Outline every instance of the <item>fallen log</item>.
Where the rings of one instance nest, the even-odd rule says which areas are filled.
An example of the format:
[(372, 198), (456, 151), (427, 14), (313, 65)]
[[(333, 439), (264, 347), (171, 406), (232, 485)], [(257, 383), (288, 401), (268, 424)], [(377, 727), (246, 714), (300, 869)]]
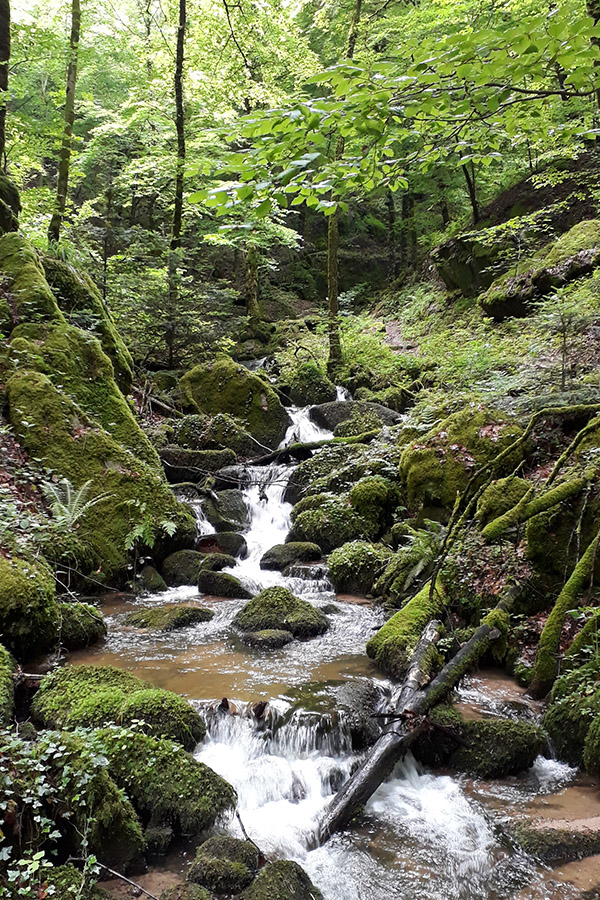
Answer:
[(425, 689), (421, 689), (426, 677), (426, 661), (439, 633), (439, 624), (431, 622), (425, 629), (414, 653), (405, 679), (393, 698), (396, 707), (390, 711), (390, 720), (360, 766), (335, 796), (325, 811), (317, 830), (318, 843), (323, 844), (333, 834), (346, 826), (393, 770), (396, 764), (408, 751), (413, 743), (427, 726), (427, 714), (431, 708), (444, 699), (466, 673), (473, 668), (492, 642), (502, 636), (501, 619), (514, 601), (518, 589), (512, 588), (485, 619), (477, 630)]

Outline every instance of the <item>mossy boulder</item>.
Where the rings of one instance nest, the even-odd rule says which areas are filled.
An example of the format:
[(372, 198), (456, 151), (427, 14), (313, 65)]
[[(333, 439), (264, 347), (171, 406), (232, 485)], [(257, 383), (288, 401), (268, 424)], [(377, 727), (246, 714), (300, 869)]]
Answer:
[(43, 870), (42, 887), (45, 897), (52, 897), (56, 900), (72, 900), (76, 898), (80, 900), (107, 900), (107, 895), (100, 889), (93, 886), (89, 876), (71, 864), (67, 864), (59, 866), (54, 865)]
[(305, 871), (295, 862), (284, 860), (279, 860), (268, 864), (263, 867), (254, 881), (243, 893), (242, 900), (322, 900), (322, 894), (312, 883)]
[(164, 561), (162, 567), (162, 575), (169, 586), (197, 585), (200, 573), (209, 569), (218, 570), (235, 564), (235, 559), (225, 554), (205, 554), (192, 550), (182, 550), (169, 555)]
[(287, 566), (297, 563), (318, 561), (322, 555), (320, 547), (316, 544), (305, 542), (291, 542), (284, 544), (276, 545), (269, 549), (262, 557), (260, 561), (260, 568), (267, 570), (276, 570), (283, 571)]
[(273, 628), (247, 632), (242, 635), (243, 642), (249, 646), (259, 650), (266, 649), (270, 650), (275, 649), (280, 649), (293, 641), (294, 637), (290, 631)]
[(236, 454), (231, 450), (227, 449), (205, 450), (189, 450), (176, 446), (167, 446), (159, 450), (159, 454), (168, 482), (175, 484), (186, 482), (198, 483), (205, 480), (207, 476), (216, 472), (225, 467), (233, 464), (236, 460)]
[(12, 719), (14, 708), (14, 686), (12, 674), (16, 666), (15, 662), (11, 654), (0, 644), (0, 727), (8, 724)]
[(100, 732), (102, 744), (109, 761), (109, 774), (126, 793), (144, 823), (171, 826), (175, 835), (199, 835), (214, 825), (218, 818), (233, 808), (236, 798), (233, 788), (207, 766), (197, 761), (177, 744), (167, 740), (154, 738), (144, 734), (109, 727)]
[(483, 492), (477, 503), (476, 517), (481, 526), (484, 526), (513, 508), (523, 497), (529, 489), (529, 484), (523, 479), (517, 476), (512, 475), (493, 481)]
[(196, 547), (200, 552), (207, 553), (220, 552), (234, 557), (245, 558), (248, 549), (246, 540), (243, 535), (236, 532), (218, 532), (214, 534), (204, 535), (199, 537), (196, 542)]
[(519, 773), (531, 767), (536, 758), (542, 750), (545, 742), (545, 731), (529, 722), (510, 719), (494, 719), (464, 723), (459, 730), (460, 745), (450, 758), (449, 765), (453, 768), (481, 778), (502, 778)]
[(125, 617), (124, 624), (143, 629), (150, 629), (163, 632), (175, 631), (209, 621), (215, 616), (213, 611), (202, 607), (180, 604), (166, 604), (168, 605), (155, 606), (133, 611)]
[(0, 236), (4, 233), (18, 231), (18, 217), (21, 210), (21, 205), (19, 192), (15, 184), (5, 175), (0, 175)]
[(156, 569), (152, 565), (147, 565), (142, 568), (139, 574), (136, 587), (142, 592), (151, 594), (160, 593), (168, 590), (168, 586), (165, 581)]
[(576, 820), (571, 823), (563, 820), (556, 823), (541, 820), (533, 822), (518, 822), (512, 831), (517, 842), (526, 853), (536, 858), (545, 865), (553, 867), (565, 863), (600, 854), (600, 830), (585, 820)]
[(109, 666), (91, 666), (85, 665), (64, 668), (46, 676), (42, 681), (34, 699), (32, 710), (34, 721), (43, 727), (58, 728), (101, 725), (111, 722), (123, 725), (142, 719), (145, 731), (152, 735), (170, 738), (191, 749), (204, 737), (206, 729), (204, 721), (185, 699), (172, 692), (156, 688), (128, 672)]
[(374, 583), (384, 570), (393, 555), (392, 551), (383, 545), (360, 541), (353, 541), (343, 545), (332, 552), (328, 559), (330, 577), (336, 591), (340, 593), (361, 594), (365, 595), (370, 593)]
[(360, 416), (368, 417), (371, 422), (377, 420), (379, 427), (398, 424), (402, 421), (402, 417), (396, 412), (378, 404), (361, 401), (335, 401), (314, 406), (309, 413), (311, 419), (320, 427), (332, 431), (342, 423)]
[(44, 271), (39, 257), (32, 245), (17, 233), (6, 233), (0, 237), (0, 274), (6, 280), (8, 295), (7, 302), (0, 305), (0, 330), (8, 335), (19, 322), (25, 321), (36, 322), (40, 321), (65, 323), (64, 317), (46, 280)]
[(322, 448), (309, 459), (302, 462), (292, 471), (284, 495), (284, 501), (295, 504), (309, 493), (315, 482), (335, 472), (352, 460), (360, 452), (353, 448), (334, 444)]
[(288, 589), (281, 587), (272, 587), (266, 589), (248, 603), (235, 617), (233, 624), (243, 632), (254, 632), (272, 629), (289, 631), (294, 637), (305, 639), (322, 634), (330, 627), (326, 616), (308, 602), (297, 598)]
[(259, 867), (259, 853), (257, 847), (248, 841), (243, 841), (229, 836), (220, 835), (210, 838), (199, 848), (187, 874), (188, 881), (201, 885), (219, 894), (238, 894), (251, 883)]
[(372, 412), (366, 413), (356, 413), (350, 418), (343, 421), (336, 425), (333, 432), (335, 437), (345, 437), (360, 436), (372, 431), (376, 431), (381, 429), (381, 421), (378, 415)]
[(212, 363), (194, 367), (180, 381), (181, 391), (189, 407), (208, 414), (226, 413), (241, 421), (250, 434), (267, 447), (274, 449), (285, 436), (290, 419), (273, 388), (265, 381), (227, 357), (219, 357)]
[(133, 379), (133, 361), (131, 355), (117, 329), (97, 287), (88, 275), (76, 269), (66, 262), (46, 254), (42, 258), (43, 268), (49, 285), (62, 312), (66, 314), (70, 323), (96, 335), (101, 342), (103, 350), (112, 361), (117, 384), (124, 393), (128, 393)]
[(378, 475), (362, 477), (349, 491), (349, 500), (351, 505), (360, 516), (378, 526), (379, 533), (393, 521), (394, 513), (400, 501), (400, 493), (397, 485), (393, 483), (388, 479)]
[[(92, 548), (105, 578), (117, 577), (126, 570), (129, 558), (128, 541), (133, 529), (143, 523), (158, 535), (153, 552), (158, 558), (165, 555), (169, 543), (190, 544), (195, 540), (196, 524), (190, 508), (176, 500), (159, 470), (140, 459), (92, 419), (46, 375), (32, 371), (17, 371), (7, 382), (9, 417), (21, 443), (29, 453), (78, 488), (87, 483), (88, 500), (101, 498), (85, 512), (79, 523), (79, 533)], [(162, 538), (161, 525), (166, 520), (176, 526), (173, 538)]]
[(320, 404), (335, 401), (337, 393), (336, 387), (319, 366), (312, 362), (306, 362), (301, 364), (287, 377), (281, 381), (280, 388), (291, 400), (295, 404), (302, 407), (309, 405)]
[(232, 575), (224, 572), (219, 572), (207, 570), (200, 571), (198, 582), (198, 588), (200, 592), (206, 595), (228, 598), (241, 599), (250, 599), (252, 596), (251, 592), (243, 586), (239, 579)]
[(88, 603), (78, 602), (59, 602), (58, 606), (59, 614), (59, 631), (60, 641), (67, 650), (74, 650), (86, 647), (97, 643), (107, 635), (107, 627), (103, 616), (98, 608)]
[(336, 497), (332, 494), (322, 494), (314, 498), (315, 502), (295, 516), (292, 527), (285, 542), (310, 542), (318, 545), (325, 554), (350, 541), (362, 539), (375, 539), (381, 530), (381, 525), (370, 518), (364, 518), (351, 505), (347, 496)]
[(225, 448), (234, 452), (235, 456), (248, 457), (260, 453), (260, 445), (238, 421), (233, 416), (223, 413), (212, 416), (201, 414), (190, 414), (177, 421), (174, 427), (174, 442), (182, 447), (192, 450), (205, 450)]
[(161, 893), (160, 900), (213, 900), (213, 895), (206, 889), (199, 885), (191, 883), (181, 883), (167, 889)]
[(249, 512), (241, 492), (234, 489), (220, 491), (202, 500), (202, 510), (208, 522), (219, 532), (223, 531), (227, 532), (244, 530), (249, 525)]
[(368, 642), (366, 647), (368, 656), (375, 661), (382, 670), (396, 678), (400, 678), (404, 675), (411, 655), (423, 630), (432, 619), (442, 615), (445, 607), (445, 593), (439, 581), (430, 597), (430, 584), (428, 583), (400, 610), (391, 617)]
[(55, 598), (55, 585), (52, 573), (42, 561), (19, 558), (10, 558), (0, 555), (0, 638), (7, 649), (11, 650), (20, 659), (26, 659), (52, 646), (58, 638), (59, 610)]
[(457, 494), (464, 490), (472, 475), (483, 465), (490, 464), (492, 473), (500, 477), (507, 471), (512, 471), (524, 455), (524, 448), (519, 444), (497, 467), (494, 460), (522, 434), (522, 427), (498, 414), (474, 406), (455, 413), (434, 428), (423, 437), (411, 442), (402, 454), (400, 472), (405, 485), (406, 503), (410, 511), (416, 512), (433, 508), (448, 512), (453, 509)]

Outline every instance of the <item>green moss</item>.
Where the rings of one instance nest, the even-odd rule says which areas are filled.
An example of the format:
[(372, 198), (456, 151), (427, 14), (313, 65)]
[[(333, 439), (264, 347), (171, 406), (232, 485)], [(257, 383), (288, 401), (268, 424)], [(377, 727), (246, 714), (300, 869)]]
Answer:
[(162, 892), (160, 896), (160, 900), (213, 900), (213, 896), (204, 888), (199, 885), (189, 883), (187, 884), (178, 884)]
[(336, 497), (332, 495), (319, 495), (320, 503), (294, 516), (293, 526), (285, 542), (294, 542), (303, 541), (317, 544), (326, 553), (350, 541), (361, 539), (374, 539), (382, 528), (372, 519), (364, 519), (349, 503), (346, 497)]
[(586, 857), (595, 855), (600, 852), (600, 832), (592, 830), (579, 830), (564, 828), (544, 827), (541, 822), (536, 824), (518, 823), (514, 828), (514, 836), (524, 851), (549, 866), (554, 866)]
[(531, 486), (514, 505), (497, 518), (489, 522), (483, 530), (484, 537), (488, 540), (498, 540), (507, 530), (540, 514), (569, 501), (583, 491), (588, 481), (585, 477), (566, 479), (555, 487), (535, 497)]
[(381, 421), (378, 415), (373, 412), (367, 411), (361, 413), (357, 412), (351, 418), (347, 419), (335, 426), (333, 433), (335, 437), (342, 437), (359, 436), (371, 431), (380, 431), (382, 427)]
[(399, 488), (389, 480), (378, 475), (363, 477), (351, 489), (349, 495), (350, 504), (362, 517), (380, 525), (380, 531), (393, 521), (394, 512), (400, 502)]
[(587, 733), (584, 744), (584, 751), (583, 758), (585, 767), (587, 772), (595, 776), (600, 775), (600, 715), (596, 715), (591, 724)]
[(56, 728), (103, 724), (111, 721), (123, 725), (143, 719), (145, 729), (150, 735), (163, 736), (181, 742), (183, 746), (192, 749), (205, 734), (205, 723), (185, 699), (172, 692), (157, 688), (123, 670), (108, 666), (95, 667), (86, 665), (65, 668), (46, 676), (41, 683), (32, 706), (33, 719), (42, 726)]
[(35, 369), (47, 375), (60, 392), (64, 392), (95, 422), (107, 431), (111, 437), (136, 456), (158, 470), (160, 464), (155, 449), (140, 428), (132, 411), (116, 383), (112, 362), (103, 350), (99, 341), (91, 334), (71, 325), (27, 324), (19, 325), (12, 333), (11, 350), (12, 356), (19, 368)]
[(61, 644), (69, 650), (74, 650), (89, 646), (101, 640), (107, 634), (107, 627), (102, 614), (99, 609), (87, 603), (77, 602), (59, 602), (58, 607), (60, 619), (59, 634)]
[(353, 541), (343, 545), (332, 552), (328, 559), (328, 563), (331, 579), (337, 592), (347, 593), (366, 594), (370, 593), (374, 583), (385, 568), (393, 555), (391, 550), (384, 546), (361, 541)]
[(9, 279), (10, 300), (9, 305), (12, 327), (23, 321), (49, 321), (64, 324), (64, 318), (47, 283), (41, 262), (35, 250), (23, 237), (15, 233), (0, 235), (0, 272)]
[(599, 645), (600, 637), (598, 630), (600, 622), (600, 610), (594, 610), (591, 616), (569, 646), (563, 658), (562, 670), (565, 671), (581, 666), (585, 663), (591, 653), (594, 653)]
[(223, 835), (213, 837), (201, 845), (188, 871), (187, 880), (202, 885), (219, 894), (237, 894), (251, 883), (259, 865), (259, 852), (254, 844)]
[(15, 667), (15, 662), (9, 652), (0, 644), (0, 726), (7, 725), (12, 719), (14, 708), (14, 687), (12, 674)]
[(169, 445), (159, 450), (159, 455), (168, 481), (173, 484), (179, 484), (183, 482), (201, 482), (209, 475), (217, 472), (221, 469), (234, 464), (236, 460), (236, 454), (231, 449), (193, 450), (188, 450), (175, 445)]
[(168, 589), (166, 582), (153, 566), (147, 565), (142, 568), (139, 574), (139, 579), (136, 587), (143, 592), (152, 594), (164, 592)]
[(263, 591), (246, 605), (234, 618), (234, 625), (244, 632), (255, 632), (267, 629), (289, 630), (295, 637), (304, 639), (322, 634), (330, 627), (326, 616), (306, 601), (298, 599), (288, 589), (281, 587), (272, 587)]
[(0, 555), (0, 637), (7, 648), (14, 652), (18, 659), (26, 659), (53, 645), (57, 638), (59, 617), (55, 596), (54, 579), (50, 570), (43, 562), (16, 558), (8, 558)]
[(264, 866), (253, 883), (242, 895), (243, 900), (322, 900), (322, 894), (314, 886), (305, 872), (297, 863), (285, 860), (279, 860)]
[(240, 599), (248, 599), (253, 595), (242, 584), (236, 577), (227, 573), (210, 571), (205, 570), (200, 572), (198, 580), (198, 590), (206, 595), (229, 598)]
[(242, 637), (243, 642), (249, 646), (258, 649), (280, 649), (293, 641), (294, 637), (290, 631), (272, 628), (245, 633)]
[(319, 404), (336, 400), (336, 387), (319, 366), (312, 362), (306, 362), (301, 364), (280, 382), (280, 388), (297, 406), (303, 406)]
[(242, 421), (251, 435), (267, 447), (275, 448), (284, 437), (290, 421), (274, 390), (264, 381), (227, 357), (220, 357), (212, 363), (193, 368), (181, 379), (180, 386), (188, 405), (198, 411), (211, 414), (222, 413), (229, 414)]
[(322, 448), (309, 459), (302, 462), (292, 471), (284, 497), (287, 502), (296, 503), (305, 496), (316, 481), (335, 472), (359, 454), (355, 447), (349, 450), (345, 445), (329, 445)]
[(126, 793), (143, 822), (150, 822), (154, 825), (170, 825), (176, 834), (198, 835), (213, 825), (216, 819), (234, 807), (235, 791), (227, 782), (202, 763), (198, 762), (178, 745), (170, 741), (119, 729), (104, 729), (99, 735), (109, 762), (109, 774)]
[[(177, 539), (182, 543), (195, 538), (196, 527), (190, 508), (176, 500), (160, 473), (137, 458), (85, 414), (83, 410), (53, 384), (48, 377), (38, 372), (19, 371), (10, 378), (7, 385), (10, 420), (22, 444), (32, 456), (77, 487), (89, 481), (88, 500), (102, 495), (102, 500), (86, 511), (80, 522), (79, 535), (92, 547), (106, 578), (125, 570), (128, 563), (127, 542), (132, 529), (144, 522), (161, 534), (160, 523), (166, 520), (175, 523)], [(158, 542), (154, 552), (161, 552)]]
[(93, 888), (89, 880), (89, 876), (84, 875), (81, 870), (70, 864), (55, 866), (44, 870), (43, 878), (44, 890), (44, 896), (52, 897), (57, 900), (102, 900), (102, 891)]
[(597, 660), (592, 661), (557, 678), (552, 689), (551, 702), (544, 718), (544, 725), (551, 739), (558, 757), (574, 765), (582, 765), (585, 741), (591, 724), (600, 713), (600, 667)]
[(0, 235), (7, 232), (16, 232), (18, 229), (18, 216), (21, 210), (21, 205), (19, 192), (15, 184), (5, 175), (0, 175)]
[(461, 743), (450, 759), (450, 766), (481, 778), (501, 778), (519, 773), (529, 768), (544, 747), (545, 735), (543, 730), (528, 722), (509, 719), (487, 719), (479, 721), (464, 723), (459, 732)]
[(482, 465), (490, 464), (495, 475), (500, 476), (506, 471), (512, 471), (523, 456), (523, 448), (520, 444), (503, 461), (500, 472), (494, 463), (497, 457), (521, 435), (522, 429), (514, 423), (508, 422), (498, 414), (476, 408), (467, 408), (454, 414), (433, 429), (423, 438), (413, 441), (403, 452), (400, 469), (405, 484), (407, 504), (410, 510), (418, 511), (425, 507), (437, 507), (449, 511), (453, 509), (457, 495), (463, 492), (474, 472)]
[(260, 561), (260, 565), (261, 569), (282, 571), (288, 566), (297, 563), (317, 561), (321, 559), (322, 553), (320, 547), (316, 544), (308, 542), (288, 542), (290, 543), (276, 545), (269, 549), (263, 556)]
[(199, 576), (201, 572), (211, 567), (211, 560), (216, 568), (224, 568), (235, 564), (235, 560), (226, 554), (204, 554), (191, 550), (182, 550), (169, 555), (164, 561), (162, 567), (162, 575), (169, 586), (197, 585)]
[(139, 628), (150, 629), (166, 632), (177, 630), (212, 620), (214, 615), (213, 611), (202, 607), (177, 604), (168, 605), (145, 608), (129, 613), (124, 620), (124, 624)]
[(494, 481), (486, 488), (477, 503), (477, 520), (482, 526), (506, 513), (516, 505), (528, 491), (531, 486), (523, 479), (513, 475)]
[(64, 261), (45, 255), (43, 259), (43, 266), (48, 283), (62, 311), (67, 314), (70, 323), (95, 334), (100, 340), (103, 350), (112, 361), (117, 382), (124, 394), (129, 391), (133, 377), (133, 360), (113, 321), (98, 289), (90, 277), (86, 274), (78, 271)]
[(384, 671), (397, 678), (404, 674), (410, 657), (416, 646), (422, 631), (431, 620), (444, 612), (445, 594), (439, 581), (430, 600), (430, 584), (428, 583), (371, 638), (367, 644), (367, 653)]

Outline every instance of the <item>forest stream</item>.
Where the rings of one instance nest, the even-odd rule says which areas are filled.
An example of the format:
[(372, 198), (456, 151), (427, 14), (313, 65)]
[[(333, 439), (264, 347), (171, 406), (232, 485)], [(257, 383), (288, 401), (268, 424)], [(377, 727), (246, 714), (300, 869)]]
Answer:
[[(289, 529), (291, 505), (282, 500), (292, 467), (276, 464), (248, 467), (244, 498), (249, 510), (248, 554), (230, 570), (254, 593), (273, 585), (282, 585), (330, 614), (332, 626), (325, 635), (266, 653), (246, 647), (232, 632), (231, 623), (244, 601), (202, 596), (202, 604), (215, 610), (213, 621), (180, 631), (147, 634), (121, 623), (126, 613), (141, 606), (194, 600), (199, 594), (193, 587), (174, 588), (154, 596), (108, 595), (102, 605), (110, 629), (105, 643), (71, 654), (69, 664), (117, 665), (157, 685), (185, 695), (206, 717), (208, 733), (194, 755), (232, 783), (239, 797), (238, 813), (246, 831), (268, 857), (294, 859), (302, 865), (326, 900), (509, 900), (569, 900), (600, 881), (600, 856), (546, 871), (510, 843), (505, 825), (522, 815), (563, 819), (600, 816), (600, 799), (589, 790), (597, 783), (565, 764), (541, 755), (523, 776), (488, 782), (425, 769), (409, 754), (370, 800), (359, 825), (314, 849), (315, 826), (322, 811), (353, 769), (359, 755), (354, 750), (345, 711), (335, 710), (329, 691), (343, 683), (356, 687), (356, 703), (361, 704), (365, 689), (377, 692), (382, 709), (391, 687), (363, 652), (366, 641), (384, 619), (383, 613), (363, 598), (335, 594), (323, 564), (295, 566), (288, 577), (260, 569), (259, 560), (269, 548), (284, 541)], [(491, 669), (463, 679), (457, 705), (466, 720), (500, 715), (534, 720), (541, 711), (509, 677)], [(150, 890), (179, 880), (190, 851), (178, 849), (138, 880)], [(332, 436), (309, 420), (308, 408), (294, 409), (283, 447), (293, 441), (313, 441)], [(196, 503), (199, 534), (213, 531)], [(226, 827), (238, 837), (243, 837), (238, 819), (233, 817)], [(128, 888), (112, 880), (105, 883), (119, 893)], [(258, 702), (267, 701), (267, 708), (256, 715)]]

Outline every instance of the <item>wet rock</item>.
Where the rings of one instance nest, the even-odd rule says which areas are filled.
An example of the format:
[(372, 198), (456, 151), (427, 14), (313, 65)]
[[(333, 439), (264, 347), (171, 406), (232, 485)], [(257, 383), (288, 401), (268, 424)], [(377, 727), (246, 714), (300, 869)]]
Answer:
[(61, 644), (68, 650), (74, 650), (90, 646), (100, 641), (107, 633), (107, 627), (101, 611), (90, 603), (74, 602), (60, 602), (58, 606), (60, 619), (59, 631)]
[(158, 631), (167, 632), (181, 629), (212, 620), (215, 613), (211, 610), (197, 606), (175, 604), (169, 604), (156, 607), (146, 608), (129, 613), (124, 620), (124, 624), (144, 629), (153, 629)]
[(325, 615), (306, 601), (298, 599), (288, 590), (282, 587), (272, 587), (265, 590), (252, 600), (236, 615), (233, 624), (243, 632), (254, 632), (269, 629), (286, 630), (299, 639), (305, 639), (322, 634), (330, 627)]
[(205, 571), (200, 571), (198, 581), (198, 588), (200, 592), (209, 595), (228, 598), (245, 599), (250, 599), (252, 595), (241, 583), (237, 578), (229, 574), (223, 572)]
[(224, 835), (210, 838), (199, 848), (188, 872), (188, 881), (201, 885), (219, 894), (237, 894), (251, 884), (259, 865), (259, 852), (254, 844)]
[(199, 575), (204, 566), (206, 555), (197, 551), (191, 550), (183, 550), (173, 553), (164, 560), (162, 568), (162, 576), (169, 586), (196, 585), (198, 581)]
[(219, 532), (243, 531), (249, 524), (249, 512), (241, 492), (233, 489), (220, 491), (202, 501), (202, 509), (207, 520)]
[(524, 851), (539, 859), (544, 864), (552, 866), (594, 855), (600, 853), (600, 816), (587, 819), (571, 820), (548, 820), (518, 823), (513, 830), (514, 836)]
[(218, 414), (212, 417), (205, 415), (194, 414), (185, 416), (174, 424), (174, 439), (177, 444), (191, 450), (211, 450), (223, 448), (233, 451), (236, 456), (249, 457), (260, 452), (260, 447), (252, 437), (232, 416), (225, 414)]
[(337, 394), (336, 387), (320, 368), (314, 362), (306, 362), (298, 366), (290, 376), (278, 385), (279, 389), (291, 399), (292, 403), (302, 407), (311, 404), (322, 404), (328, 402), (335, 401)]
[(145, 565), (139, 575), (138, 586), (142, 592), (153, 593), (160, 593), (166, 591), (168, 587), (164, 579), (153, 566)]
[(291, 542), (284, 544), (276, 545), (269, 549), (263, 556), (260, 561), (260, 568), (268, 570), (277, 570), (281, 571), (291, 564), (302, 562), (311, 562), (321, 559), (322, 553), (320, 547), (316, 544), (308, 542)]
[(169, 888), (161, 893), (159, 900), (213, 900), (213, 896), (202, 886), (190, 883), (185, 884), (181, 883)]
[(341, 423), (361, 415), (365, 416), (370, 415), (377, 418), (381, 426), (397, 424), (402, 421), (402, 416), (396, 412), (379, 404), (360, 401), (335, 401), (314, 406), (309, 413), (310, 417), (319, 427), (333, 431)]
[(279, 649), (285, 646), (294, 640), (294, 638), (290, 631), (277, 629), (266, 629), (242, 634), (242, 641), (249, 646), (258, 649)]
[(245, 890), (242, 896), (242, 900), (322, 900), (322, 894), (312, 883), (305, 871), (295, 862), (283, 860), (266, 864), (249, 888)]
[(201, 564), (200, 570), (204, 572), (209, 571), (214, 572), (218, 572), (235, 565), (235, 558), (225, 553), (208, 553), (204, 554), (204, 558)]
[(159, 455), (167, 480), (172, 484), (187, 482), (197, 483), (203, 481), (209, 475), (216, 472), (220, 469), (235, 462), (236, 456), (232, 450), (187, 450), (177, 446), (168, 446), (158, 450)]
[[(251, 481), (251, 473), (248, 467), (242, 464), (226, 466), (215, 473), (214, 480), (214, 490), (218, 492), (230, 489), (235, 489), (240, 490), (248, 486)], [(258, 454), (260, 454), (260, 448), (257, 448)]]
[(235, 532), (218, 532), (215, 534), (205, 535), (198, 538), (196, 544), (196, 548), (199, 552), (206, 553), (211, 553), (220, 552), (234, 557), (245, 558), (247, 554), (247, 542), (243, 535)]

